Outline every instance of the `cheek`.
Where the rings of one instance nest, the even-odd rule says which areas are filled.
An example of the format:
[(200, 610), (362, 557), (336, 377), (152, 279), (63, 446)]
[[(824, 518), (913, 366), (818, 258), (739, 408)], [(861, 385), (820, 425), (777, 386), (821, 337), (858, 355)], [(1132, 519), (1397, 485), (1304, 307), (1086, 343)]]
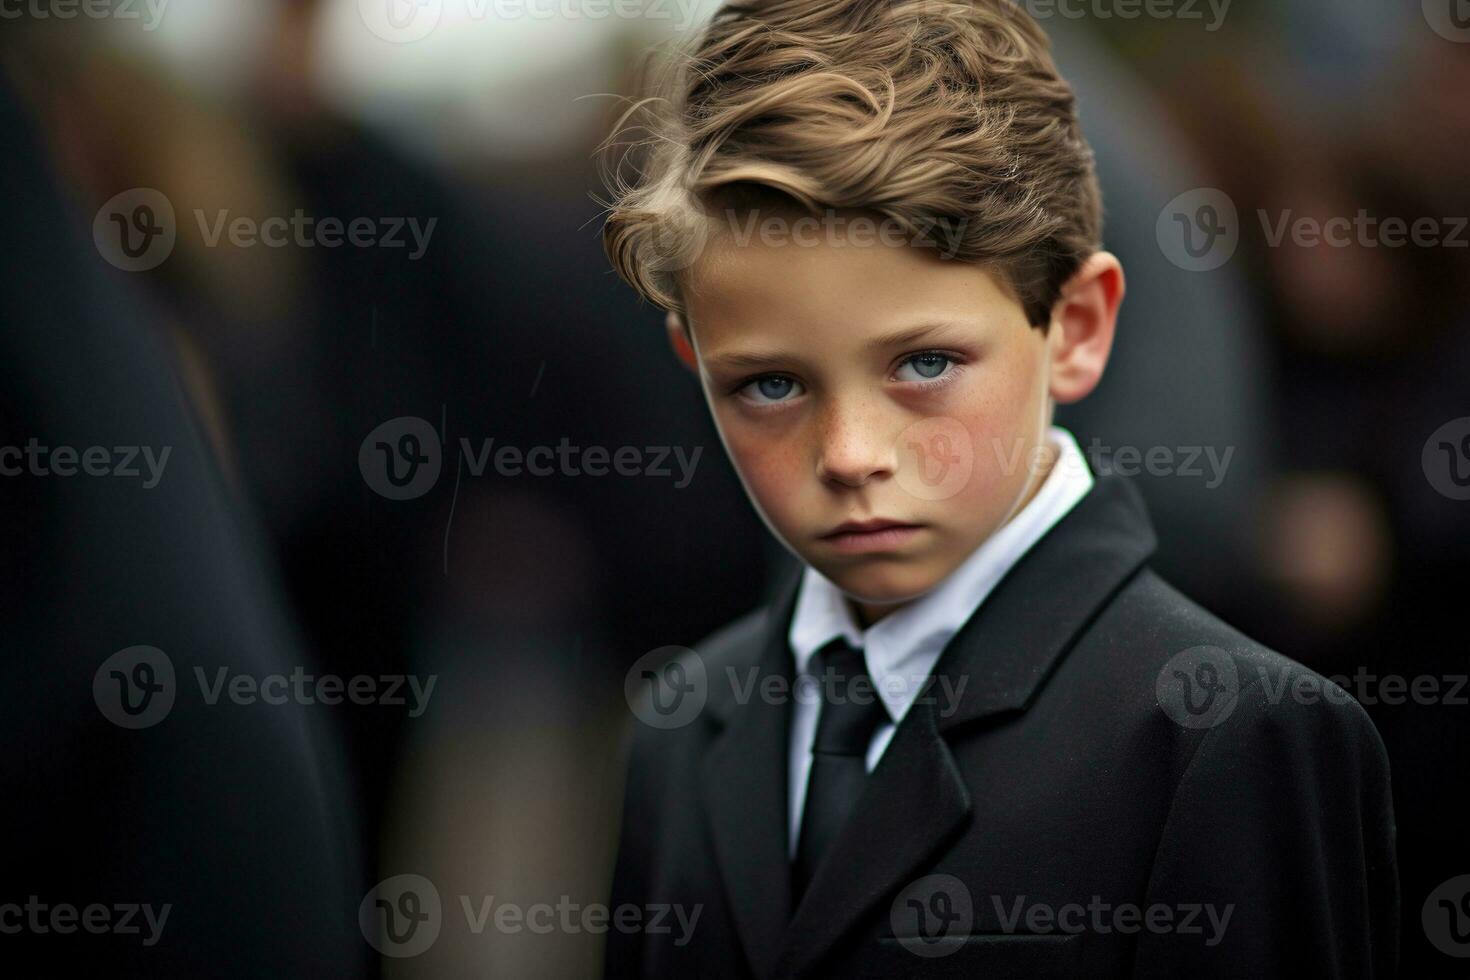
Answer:
[(796, 509), (796, 502), (801, 492), (801, 451), (794, 437), (773, 440), (771, 430), (761, 426), (752, 425), (729, 410), (715, 411), (717, 425), (737, 473), (758, 508), (773, 524), (786, 525), (785, 515)]
[(968, 508), (978, 507), (981, 511), (1006, 509), (1026, 482), (1033, 451), (1043, 437), (1040, 431), (1042, 400), (1029, 364), (1016, 364), (1007, 370), (994, 372), (964, 400), (963, 406), (955, 416), (969, 434), (974, 461), (971, 478), (964, 491), (956, 499)]

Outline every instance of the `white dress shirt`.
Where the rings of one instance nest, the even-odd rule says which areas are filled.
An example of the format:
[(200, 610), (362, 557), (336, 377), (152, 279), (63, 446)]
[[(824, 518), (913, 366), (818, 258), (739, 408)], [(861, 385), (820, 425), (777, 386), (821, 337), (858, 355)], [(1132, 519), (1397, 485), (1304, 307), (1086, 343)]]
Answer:
[(864, 651), (867, 668), (891, 720), (876, 730), (866, 756), (867, 772), (873, 770), (946, 646), (1012, 566), (1090, 491), (1095, 480), (1071, 432), (1053, 425), (1047, 435), (1058, 453), (1050, 472), (1033, 498), (936, 587), (862, 631), (842, 591), (809, 566), (804, 571), (788, 634), (798, 679), (793, 705), (789, 760), (789, 852), (794, 859), (811, 763), (811, 752), (820, 701), (820, 686), (801, 677), (815, 678), (810, 669), (815, 653), (836, 637), (843, 636), (852, 647)]

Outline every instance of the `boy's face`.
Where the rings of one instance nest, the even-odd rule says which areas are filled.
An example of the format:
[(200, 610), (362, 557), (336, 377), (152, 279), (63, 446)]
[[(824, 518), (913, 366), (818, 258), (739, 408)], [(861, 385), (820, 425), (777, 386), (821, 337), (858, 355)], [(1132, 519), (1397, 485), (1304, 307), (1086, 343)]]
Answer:
[[(1055, 324), (1049, 334), (1029, 325), (1018, 299), (979, 265), (942, 259), (935, 250), (888, 242), (760, 243), (756, 237), (737, 247), (726, 234), (711, 241), (687, 277), (687, 315), (697, 367), (718, 430), (743, 484), (765, 522), (784, 544), (855, 600), (868, 621), (934, 587), (1031, 498), (1051, 460), (1045, 439), (1053, 404), (1053, 366), (1070, 346)], [(886, 531), (843, 533), (844, 524), (894, 524)], [(1063, 400), (1073, 400), (1074, 389), (1064, 385)]]

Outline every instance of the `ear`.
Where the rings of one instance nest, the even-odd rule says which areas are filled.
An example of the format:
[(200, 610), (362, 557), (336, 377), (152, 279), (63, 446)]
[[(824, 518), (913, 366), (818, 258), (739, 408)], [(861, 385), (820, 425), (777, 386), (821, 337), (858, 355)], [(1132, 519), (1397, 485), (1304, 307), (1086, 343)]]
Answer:
[(698, 364), (691, 337), (686, 323), (680, 314), (671, 310), (666, 315), (666, 329), (669, 341), (677, 358), (691, 372), (698, 373)]
[(1088, 258), (1063, 288), (1061, 296), (1053, 309), (1047, 339), (1051, 363), (1050, 394), (1057, 403), (1068, 404), (1081, 400), (1093, 391), (1102, 378), (1111, 351), (1119, 309), (1125, 293), (1125, 280), (1121, 262), (1111, 253), (1099, 251)]

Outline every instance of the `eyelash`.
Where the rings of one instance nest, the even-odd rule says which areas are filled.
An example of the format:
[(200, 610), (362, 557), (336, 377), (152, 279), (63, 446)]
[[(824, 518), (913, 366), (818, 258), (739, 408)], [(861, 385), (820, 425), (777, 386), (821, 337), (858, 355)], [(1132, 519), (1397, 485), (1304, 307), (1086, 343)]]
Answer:
[[(957, 353), (943, 350), (923, 350), (905, 356), (895, 368), (895, 372), (901, 367), (917, 359), (932, 356), (942, 357), (950, 363), (945, 371), (936, 378), (920, 381), (902, 381), (898, 383), (927, 392), (946, 386), (953, 382), (963, 368), (964, 358)], [(779, 379), (790, 380), (797, 384), (801, 383), (787, 375), (774, 373), (749, 377), (736, 383), (730, 393), (737, 397), (747, 388), (764, 380)], [(780, 408), (790, 403), (790, 399), (771, 402), (753, 402), (746, 399), (747, 406), (755, 410), (762, 411)]]
[(938, 377), (916, 381), (906, 381), (901, 383), (909, 385), (915, 385), (924, 390), (929, 390), (949, 384), (958, 375), (964, 363), (964, 359), (957, 353), (941, 350), (925, 350), (906, 356), (899, 364), (899, 368), (911, 362), (924, 357), (939, 357), (949, 362), (948, 366)]

